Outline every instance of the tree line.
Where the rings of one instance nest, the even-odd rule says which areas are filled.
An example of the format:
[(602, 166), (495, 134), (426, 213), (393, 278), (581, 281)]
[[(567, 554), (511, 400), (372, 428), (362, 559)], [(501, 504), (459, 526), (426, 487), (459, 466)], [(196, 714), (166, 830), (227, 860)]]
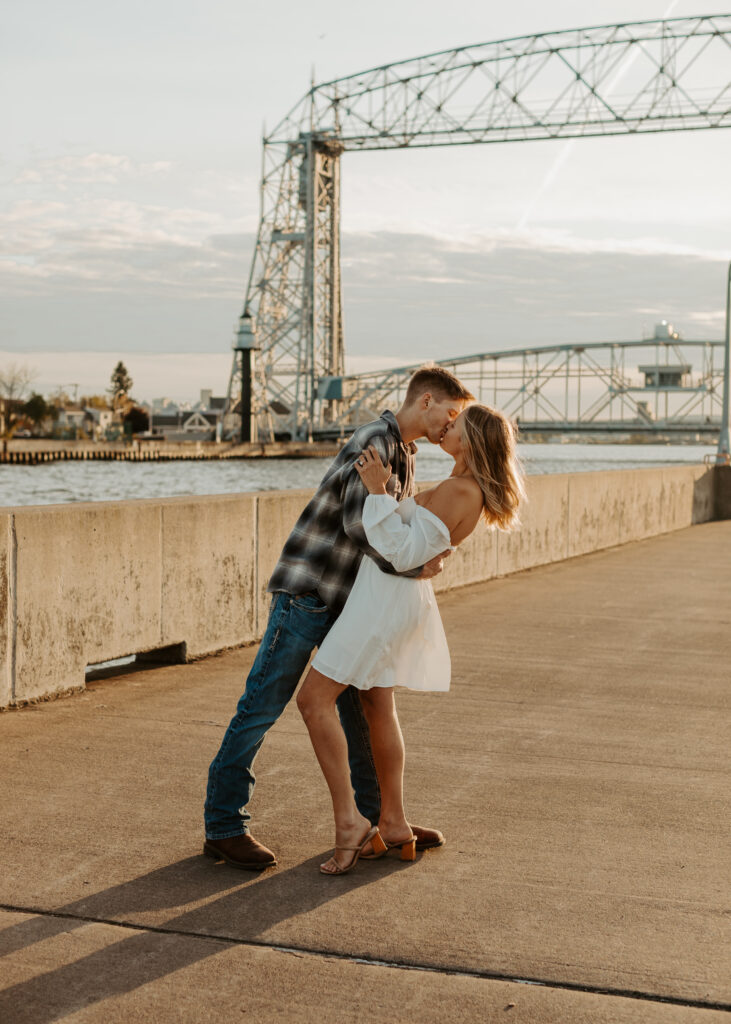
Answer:
[[(48, 400), (41, 394), (31, 390), (31, 383), (38, 374), (26, 366), (13, 364), (0, 368), (0, 399), (5, 403), (5, 438), (10, 437), (24, 425), (30, 424), (38, 430), (49, 420), (56, 425), (62, 410), (72, 403), (71, 398), (60, 389), (56, 396)], [(78, 404), (85, 407), (110, 409), (119, 416), (127, 429), (134, 433), (149, 429), (148, 413), (131, 398), (131, 390), (134, 383), (124, 363), (120, 359), (113, 371), (105, 395), (82, 396)]]

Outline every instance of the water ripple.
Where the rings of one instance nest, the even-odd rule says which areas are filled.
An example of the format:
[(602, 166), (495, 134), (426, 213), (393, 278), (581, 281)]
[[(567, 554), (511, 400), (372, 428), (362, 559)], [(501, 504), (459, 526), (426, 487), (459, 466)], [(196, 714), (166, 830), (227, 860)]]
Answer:
[[(44, 463), (34, 466), (0, 465), (0, 506), (22, 506), (74, 502), (107, 501), (192, 495), (222, 494), (272, 490), (315, 488), (322, 478), (330, 459), (301, 459), (151, 462), (95, 462), (91, 461)], [(532, 475), (702, 463), (704, 454), (715, 452), (715, 445), (667, 445), (575, 444), (521, 445), (520, 452), (527, 474)], [(417, 456), (417, 479), (434, 480), (448, 475), (452, 460), (438, 449), (423, 444)]]

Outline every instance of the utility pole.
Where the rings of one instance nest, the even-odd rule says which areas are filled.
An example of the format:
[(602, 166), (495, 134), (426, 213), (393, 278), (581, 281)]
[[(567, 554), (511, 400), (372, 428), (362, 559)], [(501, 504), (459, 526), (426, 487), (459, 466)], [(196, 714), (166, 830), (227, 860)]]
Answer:
[(729, 263), (727, 280), (726, 301), (725, 342), (723, 397), (723, 403), (721, 425), (716, 460), (716, 465), (731, 465), (731, 417), (730, 394), (731, 362), (731, 263)]

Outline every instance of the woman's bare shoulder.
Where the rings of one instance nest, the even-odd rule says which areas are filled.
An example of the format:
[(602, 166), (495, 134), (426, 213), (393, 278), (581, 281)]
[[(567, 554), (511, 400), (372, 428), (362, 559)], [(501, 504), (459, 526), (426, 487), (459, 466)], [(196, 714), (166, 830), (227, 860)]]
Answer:
[(435, 512), (439, 509), (451, 512), (450, 519), (457, 520), (468, 514), (475, 508), (479, 511), (482, 506), (483, 498), (479, 485), (472, 477), (448, 477), (437, 485), (428, 495), (427, 507)]
[(469, 476), (465, 477), (449, 477), (439, 483), (432, 493), (452, 496), (463, 495), (466, 497), (473, 497), (481, 501), (482, 495), (479, 485), (473, 477)]

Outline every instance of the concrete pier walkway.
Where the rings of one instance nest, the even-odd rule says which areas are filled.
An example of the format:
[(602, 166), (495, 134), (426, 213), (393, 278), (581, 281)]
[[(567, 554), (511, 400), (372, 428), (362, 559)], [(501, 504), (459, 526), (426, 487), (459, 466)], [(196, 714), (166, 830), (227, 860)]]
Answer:
[(331, 847), (330, 801), (294, 704), (273, 729), (258, 759), (253, 832), (279, 854), (279, 867), (258, 876), (202, 858), (201, 810), (207, 769), (236, 703), (256, 648), (244, 648), (183, 666), (166, 666), (94, 683), (85, 693), (0, 715), (0, 866), (0, 1020), (8, 1024), (231, 1021), (262, 1022), (555, 1022), (559, 1024), (713, 1024), (730, 1019), (728, 712), (731, 671), (731, 521), (713, 522), (444, 594), (439, 600), (453, 656), (453, 687), (448, 695), (398, 694), (407, 748), (407, 809), (412, 821), (442, 827), (448, 845), (407, 865), (391, 859), (361, 864), (344, 878), (323, 878), (316, 869)]

